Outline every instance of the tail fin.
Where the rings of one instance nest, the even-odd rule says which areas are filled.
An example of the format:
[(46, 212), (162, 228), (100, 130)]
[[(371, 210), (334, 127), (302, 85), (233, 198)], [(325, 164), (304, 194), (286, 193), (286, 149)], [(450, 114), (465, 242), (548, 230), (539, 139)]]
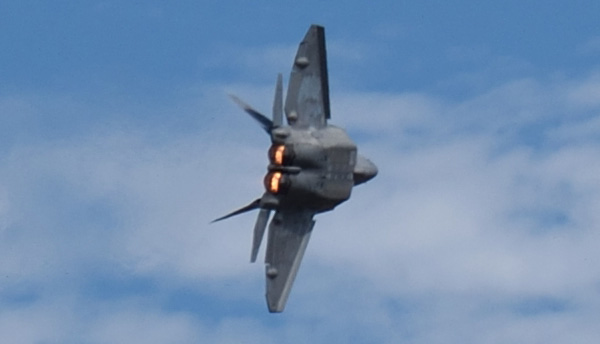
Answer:
[(273, 107), (273, 111), (272, 116), (273, 114), (272, 125), (274, 127), (278, 127), (282, 126), (283, 116), (283, 96), (282, 75), (280, 72), (278, 75), (274, 100)]
[(262, 208), (261, 209), (258, 215), (254, 229), (252, 248), (251, 255), (251, 261), (253, 264), (256, 260), (261, 242), (267, 225), (268, 219), (269, 221), (270, 210)]

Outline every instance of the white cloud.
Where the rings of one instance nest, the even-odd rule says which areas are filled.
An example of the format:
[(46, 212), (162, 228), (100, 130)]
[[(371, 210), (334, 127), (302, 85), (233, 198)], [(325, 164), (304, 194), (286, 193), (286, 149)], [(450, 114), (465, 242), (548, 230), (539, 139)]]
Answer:
[[(322, 216), (316, 230), (322, 232), (313, 254), (332, 265), (339, 265), (370, 280), (384, 300), (425, 294), (443, 298), (449, 293), (474, 303), (475, 307), (485, 307), (486, 301), (535, 296), (557, 297), (577, 311), (559, 311), (555, 317), (591, 337), (596, 333), (592, 326), (582, 329), (576, 324), (586, 300), (597, 300), (596, 290), (600, 276), (591, 265), (598, 259), (597, 233), (600, 218), (596, 215), (600, 194), (597, 185), (597, 159), (599, 146), (594, 142), (583, 145), (562, 142), (559, 148), (545, 141), (544, 131), (552, 133), (558, 130), (568, 142), (579, 132), (561, 131), (579, 122), (582, 114), (562, 112), (571, 107), (562, 84), (543, 86), (533, 81), (517, 81), (503, 86), (475, 99), (458, 104), (434, 100), (430, 111), (399, 106), (392, 95), (384, 101), (361, 102), (359, 95), (352, 98), (349, 114), (368, 118), (363, 121), (352, 118), (348, 121), (352, 131), (370, 133), (366, 150), (381, 169), (377, 179), (358, 189), (351, 200), (332, 214)], [(517, 140), (520, 131), (526, 126), (533, 126), (543, 134), (532, 142)], [(404, 134), (407, 127), (428, 128), (420, 132), (425, 139)], [(448, 314), (470, 323), (477, 320), (472, 314), (456, 314), (448, 309)], [(553, 322), (541, 315), (531, 322), (535, 329)], [(525, 336), (537, 337), (535, 331), (522, 330), (513, 337)], [(434, 327), (444, 335), (431, 341), (441, 341), (451, 330)], [(519, 321), (508, 313), (507, 327)], [(486, 330), (494, 333), (500, 329), (490, 322)], [(482, 321), (495, 321), (494, 314), (485, 315)], [(397, 114), (389, 117), (369, 115), (378, 113)], [(423, 113), (421, 124), (415, 113)], [(474, 295), (481, 296), (482, 300), (470, 299)], [(417, 142), (407, 148), (404, 142)]]
[(597, 111), (600, 104), (600, 72), (596, 72), (586, 79), (581, 82), (573, 83), (567, 90), (567, 98), (574, 104), (572, 105), (593, 109)]
[(152, 310), (145, 311), (138, 305), (125, 310), (123, 306), (117, 307), (109, 313), (104, 314), (93, 324), (87, 339), (90, 343), (130, 343), (134, 342), (155, 343), (189, 343), (204, 339), (203, 332), (208, 331), (204, 328), (199, 328), (190, 317), (184, 314), (174, 314), (166, 315), (158, 313)]
[[(221, 114), (204, 124), (199, 133), (156, 139), (148, 128), (101, 130), (85, 135), (11, 145), (2, 159), (0, 193), (1, 275), (30, 287), (32, 296), (19, 304), (6, 285), (0, 289), (0, 303), (12, 307), (0, 314), (1, 322), (32, 334), (23, 341), (59, 341), (73, 338), (67, 327), (89, 336), (90, 342), (129, 342), (139, 334), (148, 342), (208, 340), (215, 343), (297, 341), (309, 337), (316, 343), (334, 340), (334, 333), (346, 333), (346, 341), (409, 342), (587, 341), (598, 337), (594, 313), (600, 276), (597, 272), (600, 192), (598, 185), (598, 145), (592, 129), (598, 104), (588, 97), (595, 78), (544, 83), (533, 79), (516, 80), (461, 103), (426, 94), (346, 94), (332, 99), (335, 112), (332, 123), (344, 126), (357, 136), (362, 151), (380, 166), (380, 176), (355, 190), (352, 199), (334, 212), (318, 216), (315, 231), (286, 312), (279, 318), (266, 318), (262, 296), (262, 264), (248, 265), (253, 214), (209, 226), (210, 220), (259, 196), (268, 140), (244, 113)], [(159, 285), (149, 294), (125, 297), (116, 292), (103, 301), (89, 295), (86, 285), (91, 277), (116, 271), (125, 279), (146, 278)], [(238, 303), (255, 306), (245, 316), (232, 312), (169, 310), (163, 300), (180, 289), (190, 288), (205, 296), (214, 294), (216, 308)], [(203, 98), (181, 106), (188, 113), (213, 113), (227, 108), (226, 98), (212, 98), (215, 92), (206, 91)], [(65, 310), (65, 319), (54, 319), (35, 326), (24, 319), (43, 319), (58, 307)], [(271, 89), (260, 89), (253, 96), (271, 99)], [(83, 308), (100, 308), (96, 317), (86, 317)], [(251, 91), (240, 85), (230, 87), (243, 94)], [(7, 342), (14, 338), (14, 332), (3, 332)]]

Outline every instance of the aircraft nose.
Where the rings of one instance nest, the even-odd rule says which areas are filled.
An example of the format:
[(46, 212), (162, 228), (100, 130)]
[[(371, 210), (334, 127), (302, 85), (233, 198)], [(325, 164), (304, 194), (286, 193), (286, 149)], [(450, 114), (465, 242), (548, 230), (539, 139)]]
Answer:
[(355, 166), (353, 174), (354, 176), (354, 185), (358, 185), (368, 181), (377, 175), (378, 169), (376, 165), (368, 159), (358, 154), (357, 158), (357, 162)]

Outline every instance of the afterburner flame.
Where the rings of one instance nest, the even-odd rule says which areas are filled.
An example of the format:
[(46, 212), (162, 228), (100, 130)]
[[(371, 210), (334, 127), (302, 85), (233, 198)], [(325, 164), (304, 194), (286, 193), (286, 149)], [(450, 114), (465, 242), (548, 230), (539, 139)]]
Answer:
[(285, 150), (285, 146), (283, 145), (279, 145), (281, 146), (277, 146), (274, 156), (274, 162), (278, 165), (283, 165), (284, 155)]
[(280, 181), (282, 176), (281, 172), (274, 172), (272, 175), (270, 182), (270, 191), (274, 193), (277, 193), (279, 190)]

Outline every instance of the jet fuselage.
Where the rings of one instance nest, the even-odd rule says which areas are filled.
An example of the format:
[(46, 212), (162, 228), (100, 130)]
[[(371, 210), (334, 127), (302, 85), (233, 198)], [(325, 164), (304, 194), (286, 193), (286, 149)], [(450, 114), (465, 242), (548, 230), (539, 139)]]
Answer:
[[(357, 153), (357, 147), (344, 130), (329, 124), (331, 118), (324, 27), (313, 24), (300, 44), (292, 67), (285, 104), (283, 100), (283, 76), (278, 74), (271, 120), (233, 95), (233, 100), (262, 127), (271, 139), (271, 146), (268, 152), (269, 162), (267, 174), (264, 179), (266, 191), (262, 196), (247, 205), (213, 221), (218, 221), (253, 210), (259, 210), (254, 228), (250, 261), (255, 262), (268, 224), (268, 235), (265, 255), (266, 295), (269, 312), (283, 312), (315, 223), (314, 214), (330, 211), (350, 197), (353, 187), (372, 179), (377, 173), (377, 167), (370, 161)], [(284, 124), (284, 113), (288, 124)], [(270, 222), (271, 212), (275, 212)]]
[(278, 206), (302, 206), (316, 212), (322, 212), (331, 210), (349, 198), (354, 184), (354, 170), (357, 159), (357, 149), (355, 145), (343, 129), (330, 125), (318, 129), (311, 128), (303, 129), (296, 129), (289, 127), (278, 128), (274, 136), (278, 138), (269, 151), (269, 171), (265, 178), (265, 186), (268, 192), (276, 196)]

